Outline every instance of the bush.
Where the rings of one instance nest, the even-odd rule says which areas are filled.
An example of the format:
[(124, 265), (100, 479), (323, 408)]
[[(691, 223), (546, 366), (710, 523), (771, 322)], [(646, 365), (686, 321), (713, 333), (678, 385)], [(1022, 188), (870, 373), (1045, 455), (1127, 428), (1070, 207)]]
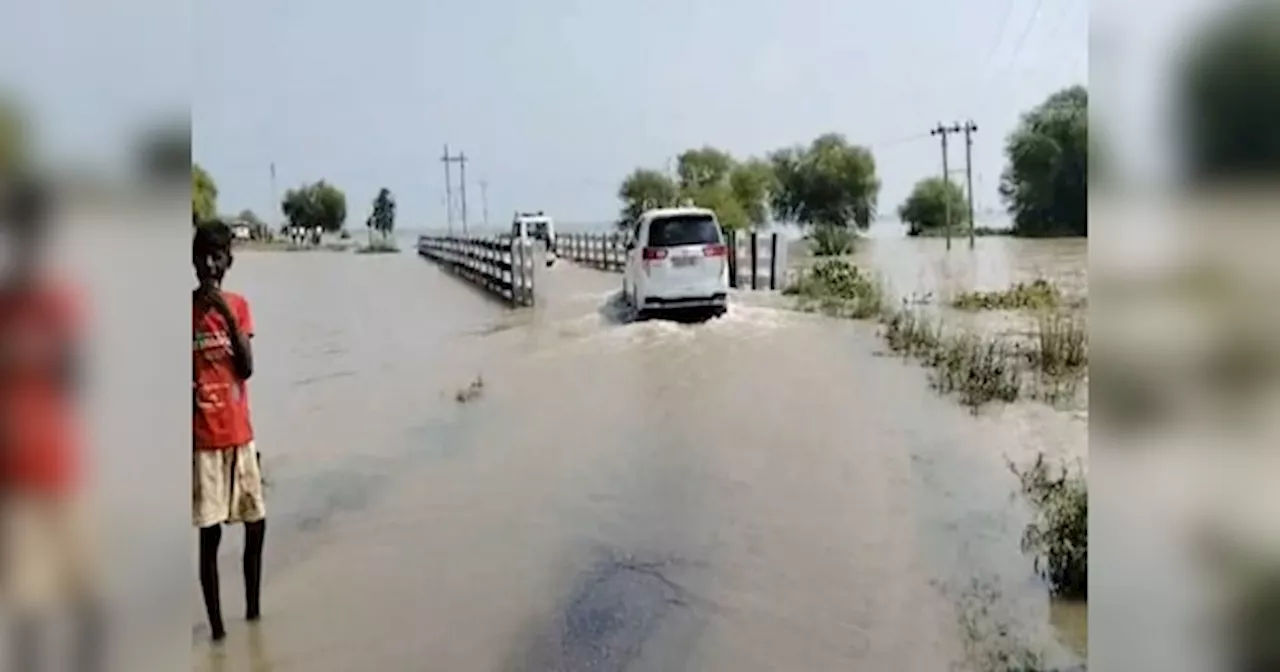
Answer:
[(884, 312), (886, 301), (886, 292), (880, 280), (863, 272), (855, 265), (843, 260), (829, 259), (819, 262), (799, 275), (797, 279), (783, 291), (788, 294), (801, 297), (801, 307), (808, 309), (817, 308), (831, 315), (861, 319), (879, 316)]
[(814, 256), (838, 256), (850, 254), (854, 249), (855, 234), (847, 229), (828, 225), (819, 225), (807, 236), (813, 247)]
[(1022, 472), (1010, 461), (1009, 468), (1019, 480), (1021, 492), (1033, 507), (1034, 516), (1023, 532), (1022, 551), (1034, 554), (1036, 572), (1048, 581), (1052, 594), (1069, 599), (1087, 599), (1088, 515), (1088, 499), (1087, 484), (1082, 474), (1072, 474), (1064, 467), (1058, 470), (1051, 469), (1041, 453), (1030, 467)]

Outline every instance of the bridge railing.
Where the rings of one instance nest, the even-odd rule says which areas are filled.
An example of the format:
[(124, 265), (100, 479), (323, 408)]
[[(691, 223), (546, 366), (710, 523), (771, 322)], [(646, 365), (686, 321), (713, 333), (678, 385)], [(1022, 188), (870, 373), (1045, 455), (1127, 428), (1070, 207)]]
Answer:
[(561, 233), (556, 238), (556, 256), (585, 265), (608, 271), (622, 271), (625, 266), (627, 237), (619, 233)]
[(763, 234), (756, 232), (728, 231), (727, 235), (729, 249), (730, 273), (730, 284), (733, 288), (757, 290), (784, 290), (787, 279), (786, 242), (777, 233)]
[[(763, 234), (756, 232), (727, 231), (726, 235), (729, 249), (729, 285), (734, 288), (760, 290), (779, 290), (784, 288), (787, 280), (786, 243), (777, 233)], [(625, 267), (628, 236), (618, 233), (563, 233), (557, 236), (556, 252), (559, 257), (607, 271), (622, 271)]]
[(533, 246), (529, 241), (508, 236), (462, 237), (435, 235), (421, 235), (418, 240), (418, 254), (430, 260), (514, 306), (533, 306), (535, 298), (534, 279), (536, 264)]

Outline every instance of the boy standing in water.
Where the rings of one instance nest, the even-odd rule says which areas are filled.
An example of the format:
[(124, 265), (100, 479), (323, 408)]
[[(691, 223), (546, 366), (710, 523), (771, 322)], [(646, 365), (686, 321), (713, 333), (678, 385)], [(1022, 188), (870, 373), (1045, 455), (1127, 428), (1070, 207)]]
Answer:
[(222, 280), (232, 263), (231, 244), (233, 236), (231, 229), (220, 221), (196, 226), (193, 245), (193, 262), (199, 285), (193, 292), (193, 522), (199, 531), (199, 575), (213, 640), (218, 641), (226, 636), (221, 614), (217, 556), (223, 524), (244, 522), (246, 535), (243, 563), (246, 595), (246, 619), (258, 620), (262, 555), (265, 536), (265, 508), (259, 459), (254, 444), (246, 384), (254, 369), (250, 341), (255, 330), (249, 306), (243, 295), (221, 291)]
[(77, 290), (59, 277), (52, 262), (54, 237), (51, 196), (39, 181), (26, 177), (8, 183), (0, 181), (0, 222), (6, 254), (0, 273), (0, 596), (9, 608), (9, 646), (5, 661), (14, 670), (40, 669), (50, 613), (64, 603), (72, 608), (77, 634), (74, 650), (76, 670), (102, 670), (104, 613), (94, 567), (91, 518), (84, 497), (83, 449), (78, 429), (84, 322)]

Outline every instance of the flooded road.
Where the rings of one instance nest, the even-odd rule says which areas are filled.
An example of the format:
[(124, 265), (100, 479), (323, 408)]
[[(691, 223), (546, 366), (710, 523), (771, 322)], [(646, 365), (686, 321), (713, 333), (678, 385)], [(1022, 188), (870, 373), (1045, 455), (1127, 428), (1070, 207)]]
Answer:
[[(227, 284), (250, 297), (258, 329), (251, 401), (268, 487), (269, 523), (263, 621), (251, 628), (230, 618), (228, 640), (210, 647), (200, 613), (194, 613), (196, 669), (249, 671), (387, 669), (531, 671), (948, 669), (964, 655), (956, 598), (977, 578), (996, 587), (1013, 626), (1027, 638), (1053, 647), (1048, 600), (1016, 542), (1027, 513), (1009, 499), (1014, 483), (1002, 460), (1038, 444), (1059, 443), (1060, 451), (1084, 451), (1087, 428), (1069, 416), (1049, 416), (1035, 430), (996, 414), (979, 418), (929, 390), (923, 370), (881, 355), (874, 326), (790, 312), (741, 295), (724, 318), (703, 324), (619, 323), (611, 303), (620, 277), (562, 263), (539, 279), (539, 307), (514, 314), (412, 254), (242, 253)], [(223, 544), (224, 609), (229, 616), (241, 611), (238, 530)], [(458, 404), (454, 392), (480, 378), (483, 392), (471, 403)]]

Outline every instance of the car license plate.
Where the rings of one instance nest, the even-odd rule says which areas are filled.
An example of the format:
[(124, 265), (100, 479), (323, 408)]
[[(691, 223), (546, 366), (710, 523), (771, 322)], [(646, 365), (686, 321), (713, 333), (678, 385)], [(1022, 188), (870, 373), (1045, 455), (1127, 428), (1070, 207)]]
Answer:
[(687, 267), (695, 265), (698, 259), (697, 257), (687, 256), (683, 256), (681, 257), (673, 257), (672, 261), (673, 267)]

